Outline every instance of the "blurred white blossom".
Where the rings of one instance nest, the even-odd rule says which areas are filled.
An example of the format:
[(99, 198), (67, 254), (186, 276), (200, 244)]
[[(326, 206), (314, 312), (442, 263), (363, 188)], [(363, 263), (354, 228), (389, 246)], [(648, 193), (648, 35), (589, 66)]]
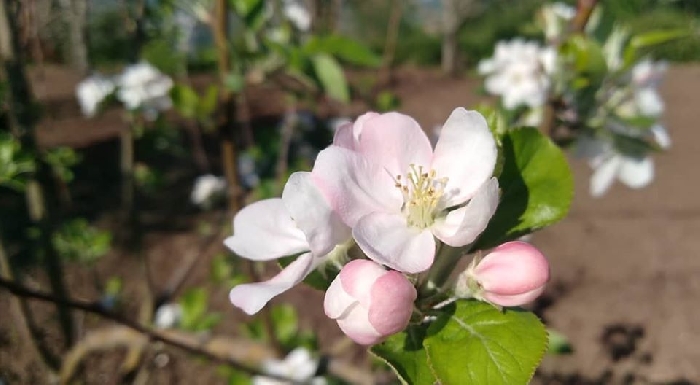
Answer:
[(479, 73), (487, 76), (485, 83), (486, 91), (491, 94), (501, 96), (503, 104), (507, 109), (514, 109), (520, 106), (525, 105), (533, 108), (544, 105), (551, 82), (550, 78), (556, 67), (557, 55), (555, 50), (550, 47), (542, 47), (537, 43), (518, 39), (505, 42), (498, 42), (493, 57), (480, 62), (478, 69)]
[(637, 189), (645, 187), (653, 181), (654, 175), (654, 166), (653, 159), (649, 156), (634, 156), (618, 153), (611, 143), (596, 138), (584, 137), (577, 142), (577, 155), (587, 158), (590, 166), (594, 169), (589, 188), (590, 194), (595, 197), (600, 197), (606, 193), (614, 181), (618, 180), (630, 188)]
[(575, 16), (577, 10), (573, 7), (563, 3), (559, 2), (545, 5), (542, 9), (542, 16), (544, 20), (544, 33), (547, 40), (552, 41), (561, 38), (569, 27), (571, 21)]
[(114, 91), (115, 87), (114, 82), (108, 78), (98, 74), (94, 74), (80, 82), (76, 87), (76, 96), (80, 105), (83, 116), (92, 117), (96, 114), (99, 104), (110, 94)]
[(165, 329), (174, 327), (178, 324), (182, 317), (182, 307), (178, 304), (168, 303), (160, 306), (157, 310), (154, 319), (154, 323), (157, 328)]
[(296, 0), (284, 0), (283, 9), (284, 14), (287, 19), (299, 30), (305, 32), (310, 30), (311, 24), (311, 16), (309, 12), (306, 8), (300, 1)]
[(131, 65), (125, 68), (121, 75), (117, 78), (116, 82), (118, 89), (117, 97), (124, 104), (127, 109), (132, 110), (142, 108), (147, 113), (156, 113), (168, 109), (172, 106), (172, 102), (169, 93), (173, 85), (172, 79), (159, 71), (147, 62), (142, 62), (137, 64)]
[(195, 181), (191, 196), (191, 200), (195, 205), (207, 207), (211, 205), (213, 200), (225, 193), (226, 187), (226, 181), (223, 177), (219, 177), (209, 174), (198, 177)]
[(321, 377), (314, 377), (318, 367), (318, 360), (312, 357), (310, 352), (302, 347), (298, 347), (288, 354), (284, 360), (267, 360), (263, 362), (262, 371), (266, 374), (287, 378), (290, 381), (284, 381), (262, 376), (255, 376), (252, 380), (253, 385), (284, 385), (294, 383), (309, 383), (315, 385), (322, 385), (326, 384), (326, 380)]

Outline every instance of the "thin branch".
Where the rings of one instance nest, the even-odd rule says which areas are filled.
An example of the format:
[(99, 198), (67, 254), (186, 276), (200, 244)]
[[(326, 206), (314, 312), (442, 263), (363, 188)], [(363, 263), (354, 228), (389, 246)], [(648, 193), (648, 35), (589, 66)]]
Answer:
[[(17, 296), (48, 302), (98, 315), (133, 331), (132, 338), (137, 334), (151, 341), (158, 341), (180, 349), (186, 352), (204, 357), (214, 362), (223, 364), (250, 375), (259, 375), (294, 384), (299, 383), (284, 377), (265, 373), (240, 362), (243, 356), (250, 358), (250, 365), (258, 366), (266, 359), (274, 358), (274, 352), (268, 347), (252, 341), (225, 337), (216, 337), (204, 338), (175, 330), (156, 330), (107, 310), (98, 303), (68, 299), (28, 288), (7, 279), (0, 278), (0, 286)], [(341, 361), (331, 360), (328, 364), (328, 372), (334, 376), (348, 380), (353, 383), (369, 384), (375, 382), (372, 374)], [(71, 365), (76, 365), (76, 357), (80, 353), (74, 353), (69, 361)], [(93, 344), (95, 338), (86, 337), (86, 341), (92, 341), (87, 345), (104, 346), (99, 344)], [(79, 344), (73, 349), (91, 350)], [(114, 338), (108, 338), (109, 344), (114, 347)], [(130, 333), (122, 331), (123, 336)]]

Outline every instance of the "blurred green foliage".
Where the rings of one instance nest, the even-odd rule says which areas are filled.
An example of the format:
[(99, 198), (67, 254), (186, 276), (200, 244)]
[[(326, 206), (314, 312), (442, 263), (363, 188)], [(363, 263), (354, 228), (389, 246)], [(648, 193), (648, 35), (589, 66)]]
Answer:
[(62, 259), (88, 264), (94, 263), (109, 252), (111, 245), (112, 237), (109, 232), (100, 230), (92, 226), (84, 218), (77, 218), (63, 223), (58, 230), (53, 235), (53, 244)]

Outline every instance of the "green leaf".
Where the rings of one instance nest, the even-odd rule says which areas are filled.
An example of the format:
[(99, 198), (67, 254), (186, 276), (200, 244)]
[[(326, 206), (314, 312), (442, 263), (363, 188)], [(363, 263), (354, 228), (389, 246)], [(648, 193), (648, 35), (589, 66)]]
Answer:
[(593, 40), (581, 35), (574, 35), (565, 42), (561, 48), (561, 53), (573, 62), (575, 70), (579, 73), (590, 79), (590, 83), (597, 83), (607, 74), (607, 64), (602, 46)]
[(504, 385), (527, 384), (531, 379), (547, 348), (547, 331), (535, 314), (519, 309), (506, 309), (502, 311), (488, 304), (472, 300), (457, 301), (453, 314), (448, 313), (441, 316), (430, 326), (424, 344), (430, 365), (438, 381), (443, 385), (460, 384), (475, 384)]
[(207, 89), (202, 97), (201, 97), (197, 107), (197, 115), (199, 119), (202, 119), (208, 117), (213, 114), (217, 106), (218, 97), (219, 91), (217, 86), (211, 84)]
[(183, 329), (188, 330), (196, 330), (198, 322), (206, 314), (207, 300), (207, 292), (202, 288), (195, 288), (187, 291), (181, 298), (179, 302), (182, 308), (182, 315), (181, 324)]
[(295, 337), (299, 331), (297, 313), (293, 306), (286, 304), (276, 306), (271, 309), (271, 316), (273, 321), (276, 338), (283, 344), (288, 345)]
[(404, 384), (432, 384), (437, 381), (429, 365), (427, 355), (423, 345), (423, 341), (425, 337), (427, 326), (423, 325), (411, 325), (406, 331), (391, 336), (383, 342), (372, 347), (371, 352), (386, 362), (395, 372)]
[(313, 56), (312, 61), (315, 73), (323, 87), (326, 94), (335, 99), (342, 102), (349, 102), (349, 93), (348, 88), (343, 70), (334, 58), (327, 54), (320, 53)]
[(573, 352), (573, 349), (568, 339), (565, 335), (561, 333), (551, 329), (547, 329), (548, 335), (548, 353), (558, 355), (568, 354)]
[(551, 224), (563, 218), (568, 212), (573, 194), (573, 180), (567, 160), (561, 150), (545, 136), (534, 128), (523, 128), (508, 132), (502, 139), (502, 151), (504, 159), (503, 170), (498, 179), (502, 194), (498, 209), (472, 250), (486, 249)]
[(336, 35), (322, 37), (312, 37), (304, 47), (304, 51), (311, 55), (323, 53), (332, 55), (344, 62), (360, 66), (375, 67), (381, 65), (381, 58), (366, 46), (356, 40), (347, 37)]
[(189, 86), (181, 84), (177, 84), (171, 89), (170, 94), (174, 107), (178, 112), (182, 116), (189, 119), (196, 117), (196, 111), (199, 100), (199, 97), (195, 91)]
[(684, 29), (676, 29), (672, 30), (657, 30), (639, 34), (634, 36), (630, 39), (629, 43), (624, 52), (624, 58), (625, 64), (630, 65), (639, 57), (639, 51), (642, 49), (651, 47), (668, 42), (676, 39), (688, 37), (692, 35), (692, 31)]
[(224, 84), (230, 91), (234, 93), (238, 93), (244, 88), (245, 84), (245, 80), (243, 76), (236, 71), (230, 73), (226, 76), (224, 80)]

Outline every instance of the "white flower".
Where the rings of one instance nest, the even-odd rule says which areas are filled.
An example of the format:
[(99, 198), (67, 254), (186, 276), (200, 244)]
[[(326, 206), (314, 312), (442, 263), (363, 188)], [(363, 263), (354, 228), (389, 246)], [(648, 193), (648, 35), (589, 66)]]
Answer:
[(83, 115), (90, 117), (94, 116), (100, 103), (110, 94), (114, 91), (115, 86), (113, 81), (99, 74), (95, 74), (80, 82), (76, 87), (76, 96), (80, 105)]
[(298, 257), (275, 276), (267, 281), (248, 283), (235, 286), (229, 294), (232, 304), (250, 315), (257, 313), (268, 301), (299, 283), (317, 267), (333, 258), (336, 252), (344, 254), (343, 247), (335, 247), (346, 242), (350, 237), (350, 230), (340, 220), (334, 210), (333, 203), (326, 193), (328, 189), (315, 173), (297, 172), (290, 176), (282, 194), (282, 198), (265, 199), (247, 206), (237, 213), (233, 221), (234, 234), (224, 241), (225, 245), (241, 257), (255, 261), (267, 261), (297, 255)]
[(549, 47), (542, 48), (535, 42), (528, 42), (518, 38), (508, 42), (498, 42), (493, 57), (479, 63), (479, 73), (487, 76), (485, 83), (486, 91), (491, 94), (501, 96), (505, 107), (511, 110), (523, 104), (533, 108), (540, 106), (545, 103), (550, 84), (550, 76), (555, 70), (557, 58), (556, 51)]
[(600, 197), (608, 190), (616, 179), (631, 188), (638, 189), (645, 187), (653, 181), (654, 175), (654, 166), (653, 159), (649, 156), (631, 156), (619, 153), (614, 148), (611, 143), (596, 138), (584, 137), (578, 140), (577, 154), (589, 159), (589, 164), (594, 170), (590, 183), (589, 193), (595, 197)]
[(217, 196), (224, 194), (226, 187), (226, 182), (225, 178), (212, 175), (203, 175), (196, 179), (191, 195), (191, 200), (195, 205), (204, 206), (208, 205)]
[(268, 377), (260, 376), (253, 377), (252, 381), (253, 385), (285, 385), (295, 383), (309, 383), (315, 385), (323, 385), (327, 383), (323, 377), (315, 377), (318, 366), (318, 360), (312, 357), (310, 352), (302, 346), (295, 349), (286, 356), (284, 360), (276, 360), (272, 359), (264, 361), (262, 365), (262, 371), (267, 374), (286, 378), (290, 381), (284, 381)]
[(283, 10), (285, 15), (295, 27), (301, 31), (305, 32), (309, 30), (311, 26), (311, 17), (308, 11), (299, 1), (295, 0), (285, 0), (283, 5), (284, 9)]
[(159, 112), (170, 108), (172, 104), (169, 94), (170, 90), (173, 86), (173, 82), (171, 78), (163, 74), (147, 62), (143, 62), (126, 67), (116, 81), (118, 88), (117, 98), (123, 103), (127, 109), (132, 110), (140, 108), (153, 112)]
[(576, 12), (575, 8), (560, 2), (544, 5), (542, 11), (544, 22), (544, 32), (546, 39), (550, 41), (561, 37), (568, 27), (569, 23), (575, 16)]
[(498, 182), (492, 175), (496, 163), (497, 151), (494, 139), (483, 116), (477, 112), (456, 108), (443, 125), (440, 138), (433, 149), (427, 136), (413, 118), (397, 113), (378, 114), (369, 113), (359, 117), (353, 126), (345, 126), (335, 134), (334, 145), (319, 153), (313, 172), (326, 182), (327, 190), (335, 203), (339, 215), (351, 229), (355, 241), (371, 260), (402, 272), (417, 273), (430, 269), (436, 253), (437, 239), (452, 247), (460, 247), (472, 243), (484, 229), (495, 211), (499, 198)]
[(165, 329), (174, 327), (178, 324), (182, 317), (182, 309), (181, 305), (177, 304), (164, 304), (159, 307), (156, 312), (155, 317), (154, 323), (157, 328)]

